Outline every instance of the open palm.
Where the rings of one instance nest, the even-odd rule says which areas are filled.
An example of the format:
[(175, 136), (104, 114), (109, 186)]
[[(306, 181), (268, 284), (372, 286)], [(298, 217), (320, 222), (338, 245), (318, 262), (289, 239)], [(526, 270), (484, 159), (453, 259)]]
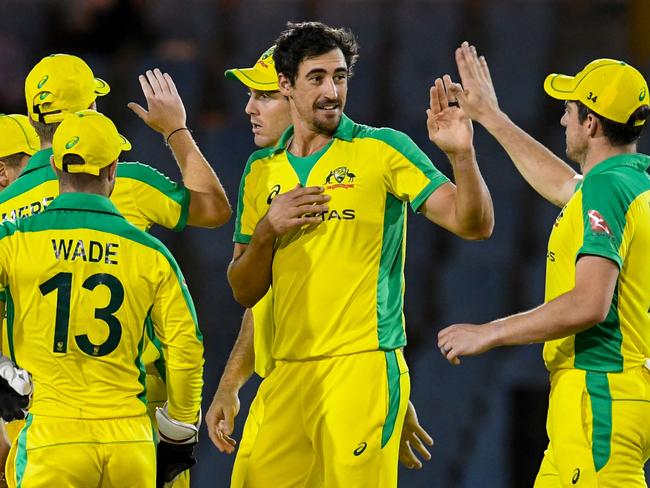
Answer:
[(452, 84), (450, 77), (446, 74), (443, 80), (438, 78), (430, 90), (430, 107), (427, 111), (427, 124), (429, 139), (443, 151), (448, 154), (470, 151), (472, 149), (473, 129), (471, 121), (464, 111), (452, 102), (451, 107), (448, 96), (449, 88)]

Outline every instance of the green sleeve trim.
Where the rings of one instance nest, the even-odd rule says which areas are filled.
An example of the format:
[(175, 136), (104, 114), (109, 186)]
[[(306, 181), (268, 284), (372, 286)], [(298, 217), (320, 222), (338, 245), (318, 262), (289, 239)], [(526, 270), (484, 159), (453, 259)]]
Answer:
[(176, 225), (172, 230), (176, 232), (179, 232), (185, 229), (188, 219), (189, 215), (189, 211), (191, 199), (191, 192), (187, 188), (183, 187), (184, 192), (182, 197), (181, 208), (179, 219)]
[(252, 236), (247, 234), (235, 233), (233, 237), (233, 241), (236, 243), (245, 244), (249, 244), (252, 238)]
[(383, 449), (390, 439), (393, 434), (399, 409), (401, 392), (400, 391), (400, 374), (399, 367), (395, 351), (385, 351), (388, 387), (388, 406), (387, 413), (382, 432), (382, 439), (381, 448)]
[(441, 186), (449, 181), (444, 175), (440, 175), (443, 176), (436, 181), (431, 181), (410, 203), (411, 207), (414, 212), (419, 213), (419, 209), (422, 204), (426, 201), (431, 194)]
[(612, 420), (612, 401), (607, 374), (588, 371), (586, 374), (586, 386), (591, 400), (592, 418), (592, 455), (596, 472), (600, 471), (609, 461), (611, 454)]
[(7, 297), (6, 292), (7, 291), (3, 290), (1, 291), (0, 292), (0, 301), (4, 301), (5, 302), (7, 301)]
[(581, 256), (588, 255), (602, 257), (610, 260), (616, 263), (619, 269), (622, 269), (623, 263), (621, 256), (618, 253), (611, 250), (611, 247), (604, 243), (601, 245), (592, 244), (588, 246), (583, 246), (578, 252), (576, 258), (576, 262)]

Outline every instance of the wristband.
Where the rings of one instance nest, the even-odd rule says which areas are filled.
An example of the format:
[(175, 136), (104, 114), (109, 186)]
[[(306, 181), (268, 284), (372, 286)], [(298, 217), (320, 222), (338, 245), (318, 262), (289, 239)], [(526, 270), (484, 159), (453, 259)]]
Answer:
[(173, 134), (183, 130), (186, 130), (191, 133), (190, 129), (187, 127), (181, 127), (174, 130), (166, 137), (165, 143), (168, 147), (169, 145), (169, 140)]

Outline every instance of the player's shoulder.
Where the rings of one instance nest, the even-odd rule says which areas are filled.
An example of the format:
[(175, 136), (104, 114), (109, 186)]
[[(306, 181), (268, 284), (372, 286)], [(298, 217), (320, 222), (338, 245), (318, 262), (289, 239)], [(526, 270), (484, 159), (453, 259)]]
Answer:
[(0, 206), (10, 202), (35, 189), (51, 181), (55, 181), (57, 178), (50, 166), (39, 168), (21, 176), (2, 191), (0, 193)]
[(130, 179), (155, 186), (159, 185), (162, 183), (174, 184), (173, 180), (160, 171), (149, 165), (144, 163), (135, 161), (136, 162), (118, 162), (116, 177), (123, 179)]
[(376, 127), (353, 122), (348, 131), (352, 139), (371, 139), (387, 145), (400, 152), (407, 152), (417, 147), (413, 140), (405, 133), (396, 129), (388, 127)]
[(273, 147), (262, 148), (255, 151), (251, 154), (247, 160), (246, 167), (248, 168), (255, 163), (264, 161), (270, 159), (278, 153), (281, 152), (278, 147), (273, 146)]

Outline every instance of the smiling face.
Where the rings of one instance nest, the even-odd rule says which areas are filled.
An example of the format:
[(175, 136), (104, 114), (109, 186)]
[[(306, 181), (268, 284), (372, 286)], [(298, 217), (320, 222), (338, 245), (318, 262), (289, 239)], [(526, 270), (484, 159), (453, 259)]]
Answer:
[(250, 118), (255, 145), (262, 148), (274, 146), (280, 138), (282, 134), (291, 123), (290, 108), (289, 104), (285, 97), (278, 91), (262, 91), (254, 89), (250, 89), (248, 103), (246, 104), (245, 111)]
[(324, 54), (304, 59), (300, 62), (294, 85), (285, 75), (280, 74), (279, 78), (281, 92), (290, 99), (296, 117), (301, 121), (306, 128), (313, 132), (330, 136), (336, 131), (344, 110), (347, 94), (348, 68), (342, 51), (337, 48)]

